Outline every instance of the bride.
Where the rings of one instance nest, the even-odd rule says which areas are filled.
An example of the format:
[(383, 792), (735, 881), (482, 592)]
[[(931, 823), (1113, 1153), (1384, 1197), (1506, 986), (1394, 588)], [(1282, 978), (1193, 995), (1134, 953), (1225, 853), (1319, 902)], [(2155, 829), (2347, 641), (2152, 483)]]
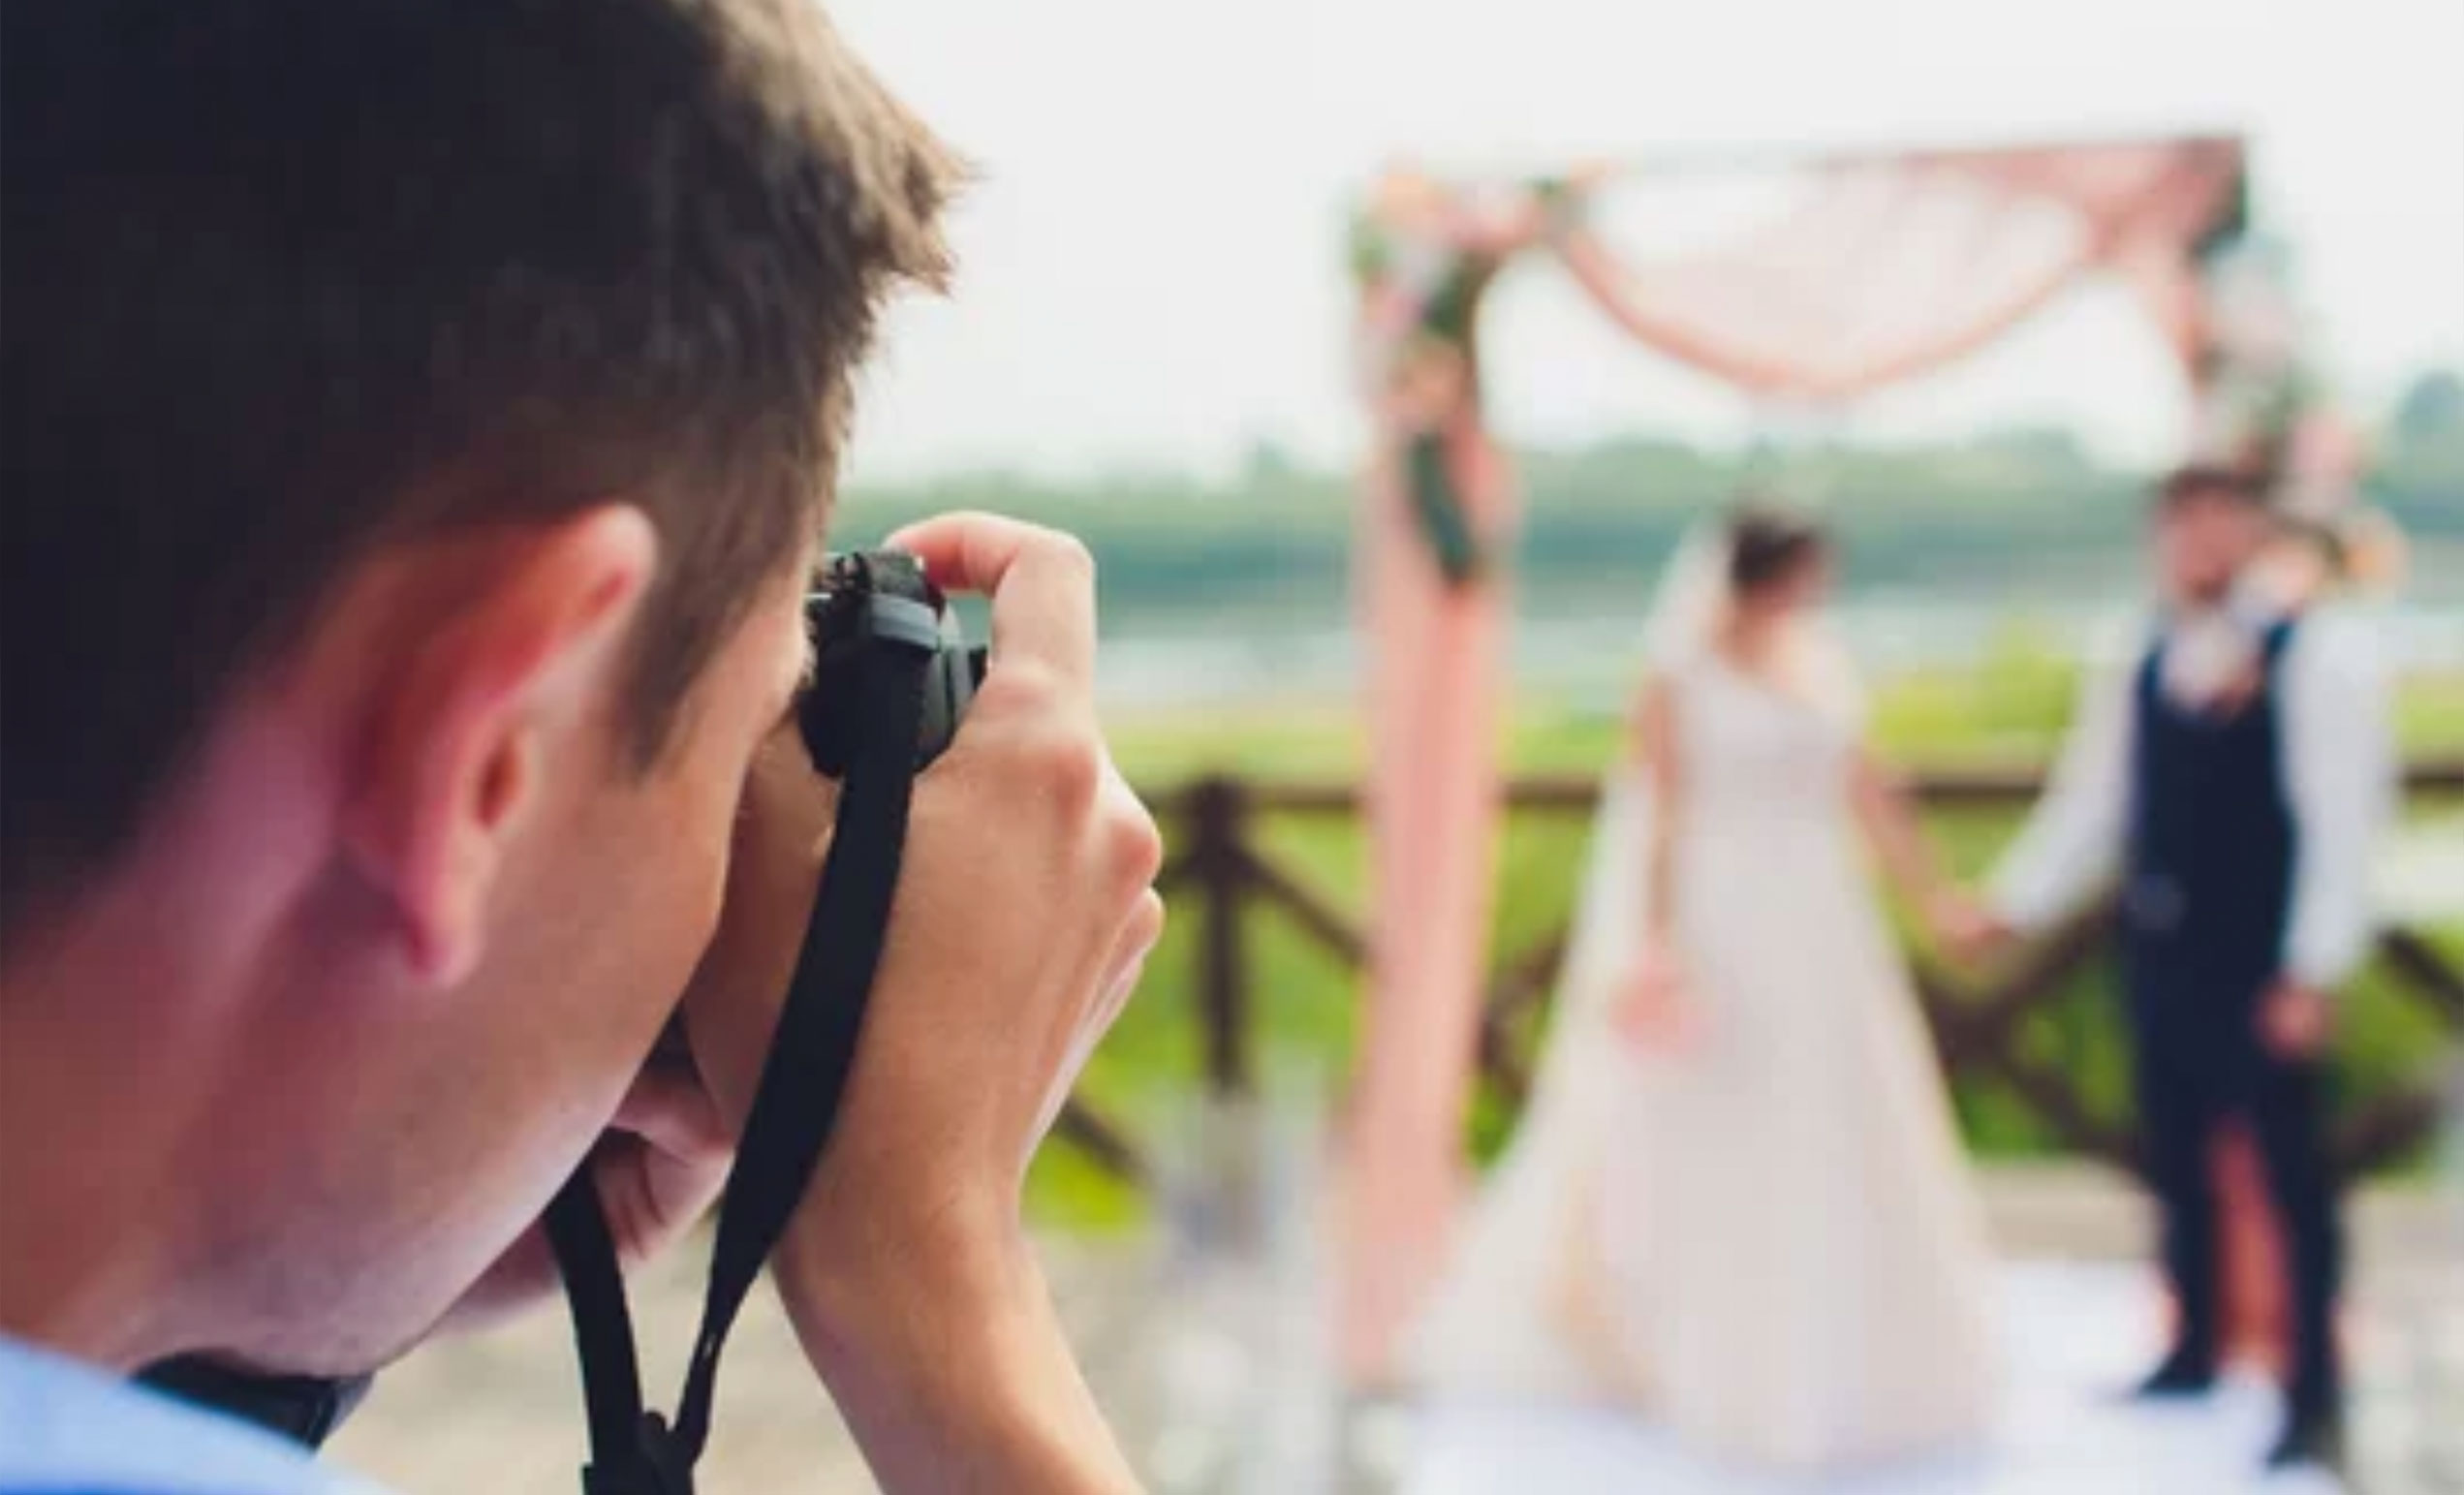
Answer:
[(1810, 520), (1752, 506), (1683, 548), (1661, 591), (1631, 759), (1608, 777), (1553, 1032), (1522, 1129), (1493, 1177), (1450, 1277), (1414, 1336), (1415, 1367), (1436, 1394), (1602, 1402), (1635, 1408), (1714, 1455), (1804, 1472), (1957, 1449), (1981, 1435), (1992, 1396), (1982, 1227), (1923, 1022), (1859, 851), (1947, 933), (1975, 918), (1941, 876), (1911, 812), (1861, 747), (1855, 673), (1816, 615), (1828, 572), (1827, 541)]

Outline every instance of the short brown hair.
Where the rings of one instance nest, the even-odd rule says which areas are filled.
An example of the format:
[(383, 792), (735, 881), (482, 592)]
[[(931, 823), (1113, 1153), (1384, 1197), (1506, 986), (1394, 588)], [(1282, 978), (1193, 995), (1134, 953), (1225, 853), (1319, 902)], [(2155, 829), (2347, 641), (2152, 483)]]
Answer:
[(347, 569), (378, 545), (464, 526), (545, 521), (614, 496), (641, 505), (661, 535), (663, 563), (636, 642), (633, 733), (645, 767), (673, 734), (680, 703), (761, 584), (807, 545), (828, 501), (857, 361), (890, 285), (946, 272), (936, 217), (955, 175), (950, 157), (841, 46), (811, 0), (33, 0), (5, 7), (5, 341), (0, 584), (0, 920), (8, 925), (124, 845), (239, 679), (292, 644)]

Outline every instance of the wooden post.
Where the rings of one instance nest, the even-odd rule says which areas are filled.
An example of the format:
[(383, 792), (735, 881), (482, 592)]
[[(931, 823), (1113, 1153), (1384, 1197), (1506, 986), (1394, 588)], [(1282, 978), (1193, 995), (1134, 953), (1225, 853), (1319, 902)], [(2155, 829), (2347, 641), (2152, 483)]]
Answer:
[(1190, 798), (1190, 868), (1204, 911), (1198, 945), (1197, 988), (1204, 1036), (1207, 1080), (1218, 1097), (1247, 1096), (1252, 1088), (1248, 981), (1243, 935), (1248, 857), (1245, 846), (1246, 788), (1235, 779), (1212, 775), (1195, 786)]

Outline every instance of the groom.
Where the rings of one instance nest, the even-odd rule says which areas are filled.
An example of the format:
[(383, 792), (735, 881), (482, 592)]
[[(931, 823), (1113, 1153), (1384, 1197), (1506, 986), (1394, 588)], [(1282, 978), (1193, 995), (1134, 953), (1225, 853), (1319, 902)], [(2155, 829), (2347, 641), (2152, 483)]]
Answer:
[(2203, 1393), (2217, 1375), (2220, 1331), (2219, 1235), (2210, 1146), (2222, 1123), (2242, 1121), (2257, 1139), (2285, 1242), (2295, 1331), (2285, 1424), (2268, 1466), (2335, 1461), (2341, 1449), (2341, 1392), (2333, 1324), (2340, 1251), (2335, 1179), (2324, 1137), (2325, 1057), (2334, 991), (2363, 959), (2371, 937), (2367, 868), (2394, 781), (2386, 691), (2366, 641), (2331, 616), (2288, 614), (2259, 599), (2243, 579), (2276, 529), (2261, 484), (2232, 470), (2190, 467), (2168, 478), (2155, 497), (2152, 536), (2164, 605), (2137, 654), (2088, 689), (2049, 791), (1993, 885), (2000, 932), (2040, 929), (2062, 917), (2114, 872), (2120, 873), (2122, 950), (2147, 1173), (2163, 1212), (2165, 1266), (2180, 1309), (2178, 1340), (2139, 1391), (2155, 1399)]

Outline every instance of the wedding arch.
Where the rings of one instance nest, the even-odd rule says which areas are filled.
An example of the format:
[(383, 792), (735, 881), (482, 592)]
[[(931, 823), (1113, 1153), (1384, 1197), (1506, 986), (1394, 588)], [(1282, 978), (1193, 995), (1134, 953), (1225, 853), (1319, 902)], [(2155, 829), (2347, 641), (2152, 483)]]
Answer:
[(1710, 244), (1653, 258), (1621, 257), (1587, 211), (1604, 189), (1665, 171), (1669, 163), (1581, 167), (1540, 178), (1459, 178), (1400, 167), (1378, 179), (1353, 221), (1357, 367), (1373, 432), (1360, 507), (1357, 579), (1368, 656), (1370, 906), (1367, 1003), (1347, 1137), (1345, 1355), (1356, 1375), (1382, 1377), (1397, 1330), (1441, 1263), (1447, 1228), (1464, 1182), (1460, 1141), (1483, 991), (1499, 798), (1505, 567), (1515, 524), (1511, 468), (1484, 417), (1480, 323), (1487, 291), (1510, 264), (1553, 261), (1609, 321), (1644, 347), (1768, 402), (1831, 408), (1948, 365), (2001, 337), (2082, 280), (2102, 276), (2125, 285), (2181, 368), (2191, 405), (2194, 453), (2326, 494), (2348, 486), (2347, 444), (2324, 438), (2277, 264), (2250, 231), (2248, 154), (2239, 139), (2201, 136), (1984, 148), (1858, 151), (1751, 163), (1782, 177), (1771, 211)]

